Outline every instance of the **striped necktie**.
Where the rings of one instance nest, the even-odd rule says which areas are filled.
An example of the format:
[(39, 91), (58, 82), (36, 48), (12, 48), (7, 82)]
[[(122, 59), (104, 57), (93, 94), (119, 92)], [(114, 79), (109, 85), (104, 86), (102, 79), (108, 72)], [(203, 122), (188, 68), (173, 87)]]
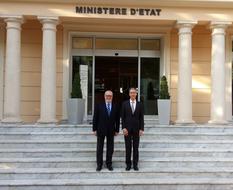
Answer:
[(110, 115), (110, 111), (111, 113), (110, 107), (110, 103), (107, 103), (107, 110), (109, 117)]
[(136, 102), (132, 101), (131, 105), (132, 113), (134, 114), (135, 109), (135, 105), (133, 104)]

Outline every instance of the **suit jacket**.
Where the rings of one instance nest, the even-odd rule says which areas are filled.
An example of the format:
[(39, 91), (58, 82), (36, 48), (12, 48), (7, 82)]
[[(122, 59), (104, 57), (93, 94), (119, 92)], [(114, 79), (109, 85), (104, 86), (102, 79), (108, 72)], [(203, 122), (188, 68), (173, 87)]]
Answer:
[(122, 121), (122, 129), (126, 128), (129, 132), (131, 131), (138, 134), (139, 130), (144, 130), (144, 117), (143, 104), (140, 102), (136, 102), (136, 107), (134, 113), (132, 113), (131, 105), (130, 104), (130, 100), (128, 100), (124, 102), (123, 101), (121, 113)]
[(93, 120), (93, 131), (97, 131), (97, 135), (100, 136), (115, 135), (115, 132), (119, 132), (120, 119), (120, 115), (118, 106), (112, 103), (112, 106), (110, 115), (109, 117), (105, 101), (104, 103), (98, 104), (95, 106)]

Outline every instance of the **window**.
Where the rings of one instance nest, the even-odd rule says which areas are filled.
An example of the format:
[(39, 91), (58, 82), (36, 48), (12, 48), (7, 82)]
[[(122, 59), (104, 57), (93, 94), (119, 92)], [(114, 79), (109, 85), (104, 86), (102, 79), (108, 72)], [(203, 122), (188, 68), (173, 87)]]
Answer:
[(137, 50), (138, 48), (138, 40), (136, 39), (128, 39), (108, 38), (97, 38), (96, 41), (96, 49), (104, 49), (121, 50)]
[(92, 38), (84, 37), (74, 37), (72, 41), (72, 48), (75, 49), (92, 49), (93, 47), (93, 42)]
[(141, 50), (160, 50), (160, 40), (158, 39), (141, 39)]

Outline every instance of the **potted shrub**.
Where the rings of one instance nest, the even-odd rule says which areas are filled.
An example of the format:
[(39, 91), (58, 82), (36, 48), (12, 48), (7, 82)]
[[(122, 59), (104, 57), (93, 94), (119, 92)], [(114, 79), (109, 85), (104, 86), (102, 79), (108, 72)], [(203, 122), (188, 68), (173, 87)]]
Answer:
[(159, 124), (164, 125), (169, 125), (170, 121), (171, 107), (171, 102), (169, 93), (168, 88), (167, 80), (166, 76), (164, 76), (161, 78), (160, 85), (160, 89), (158, 103), (158, 108)]
[(84, 116), (85, 110), (85, 101), (82, 97), (82, 94), (80, 80), (80, 76), (79, 72), (76, 72), (75, 76), (74, 74), (74, 79), (72, 85), (71, 99), (70, 97), (67, 101), (67, 107), (68, 123), (73, 124), (79, 124), (83, 123)]

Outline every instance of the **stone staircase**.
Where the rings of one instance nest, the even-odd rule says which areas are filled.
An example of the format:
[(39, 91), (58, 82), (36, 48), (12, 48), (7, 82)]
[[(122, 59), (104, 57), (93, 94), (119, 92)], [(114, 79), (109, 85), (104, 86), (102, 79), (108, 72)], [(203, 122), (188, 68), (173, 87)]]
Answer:
[(114, 171), (111, 172), (104, 168), (100, 173), (95, 171), (96, 166), (95, 159), (96, 137), (92, 135), (91, 129), (90, 125), (69, 126), (64, 124), (56, 126), (50, 125), (0, 125), (0, 190), (62, 190), (66, 189), (71, 190), (88, 189), (125, 189), (129, 190), (133, 189), (164, 190), (199, 190), (203, 189), (214, 190), (228, 190), (233, 189), (233, 127), (229, 125), (227, 126), (198, 125), (188, 126), (161, 126), (148, 122), (145, 128), (145, 135), (141, 138), (140, 147), (140, 161), (139, 166), (140, 170), (136, 172), (132, 170), (128, 172), (125, 171), (124, 155), (125, 155), (123, 136), (121, 135), (115, 138), (115, 150), (113, 158)]

